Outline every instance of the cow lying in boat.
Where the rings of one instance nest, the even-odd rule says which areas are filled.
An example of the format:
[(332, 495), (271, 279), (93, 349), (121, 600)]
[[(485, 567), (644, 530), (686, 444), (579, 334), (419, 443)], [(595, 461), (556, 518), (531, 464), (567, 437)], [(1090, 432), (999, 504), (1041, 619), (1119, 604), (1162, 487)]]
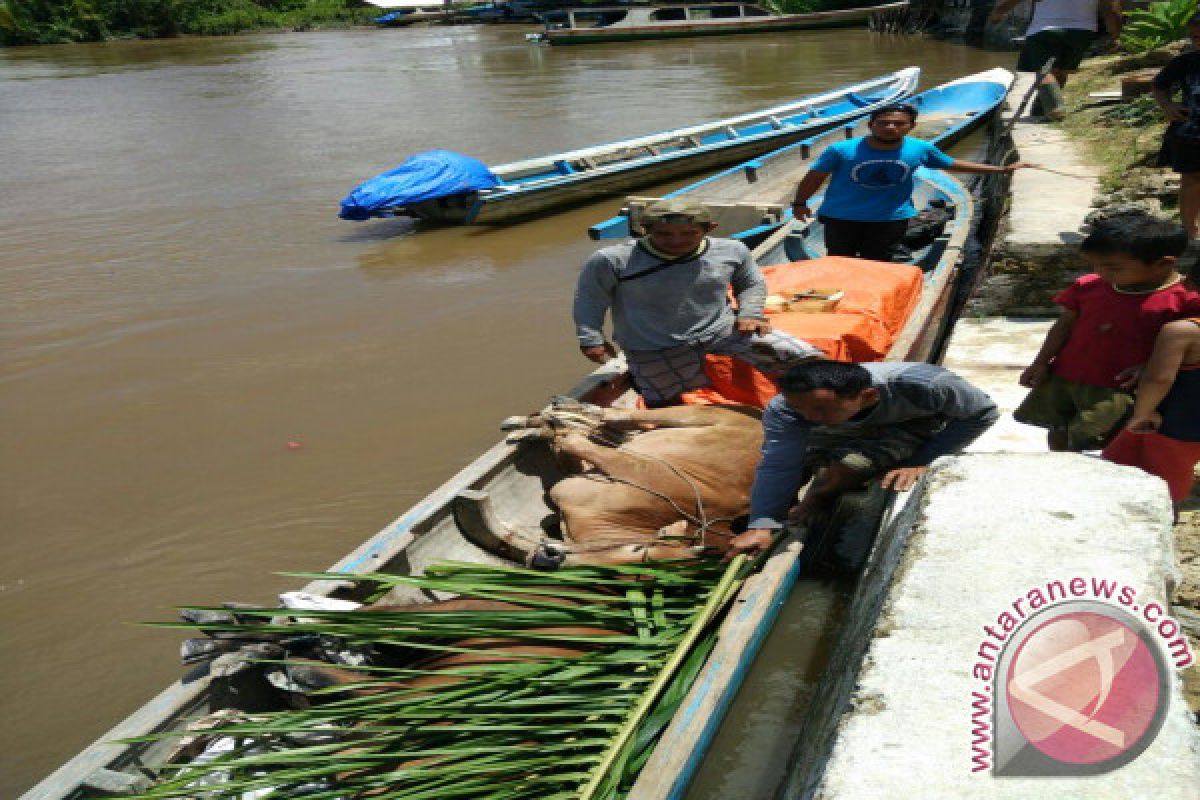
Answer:
[(761, 410), (746, 406), (685, 406), (648, 410), (601, 408), (559, 397), (546, 412), (506, 420), (503, 427), (512, 432), (509, 439), (533, 446), (548, 443), (564, 476), (549, 491), (549, 499), (558, 513), (561, 539), (554, 539), (537, 526), (508, 524), (496, 516), (485, 493), (465, 491), (456, 500), (456, 513), (461, 530), (476, 543), (489, 551), (524, 564), (542, 568), (581, 564), (622, 564), (723, 554), (734, 532), (733, 523), (748, 510), (749, 494), (762, 442)]

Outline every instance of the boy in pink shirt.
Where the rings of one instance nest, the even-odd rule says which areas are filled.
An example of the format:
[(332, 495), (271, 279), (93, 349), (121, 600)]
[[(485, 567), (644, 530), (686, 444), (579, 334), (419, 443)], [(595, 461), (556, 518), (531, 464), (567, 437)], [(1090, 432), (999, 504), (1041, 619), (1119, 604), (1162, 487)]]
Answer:
[(1096, 273), (1083, 276), (1053, 299), (1064, 308), (1031, 365), (1020, 376), (1020, 384), (1032, 389), (1013, 416), (1020, 422), (1047, 428), (1049, 449), (1079, 451), (1103, 447), (1133, 407), (1133, 397), (1129, 390), (1137, 369), (1149, 359), (1158, 331), (1168, 322), (1200, 314), (1200, 294), (1184, 286), (1175, 264), (1187, 245), (1186, 234), (1180, 224), (1139, 214), (1105, 220), (1081, 244), (1082, 256)]

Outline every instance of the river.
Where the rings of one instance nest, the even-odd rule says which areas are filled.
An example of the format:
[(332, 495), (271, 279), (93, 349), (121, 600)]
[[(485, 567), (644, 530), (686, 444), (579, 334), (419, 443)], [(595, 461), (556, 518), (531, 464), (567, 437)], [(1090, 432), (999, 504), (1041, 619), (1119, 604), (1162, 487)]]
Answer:
[[(0, 379), (2, 523), (0, 546), (0, 797), (16, 796), (180, 675), (172, 634), (137, 624), (169, 618), (176, 603), (263, 602), (297, 582), (275, 572), (325, 568), (497, 440), (499, 419), (535, 408), (588, 370), (573, 343), (568, 303), (578, 266), (593, 248), (584, 229), (618, 209), (617, 198), (510, 227), (422, 229), (405, 219), (353, 224), (336, 219), (337, 201), (355, 184), (419, 151), (444, 147), (497, 163), (744, 112), (912, 64), (924, 67), (924, 86), (1014, 60), (1010, 54), (856, 30), (556, 48), (526, 44), (517, 26), (337, 31), (0, 50), (0, 142), (5, 190), (0, 197)], [(717, 785), (746, 760), (732, 752)]]

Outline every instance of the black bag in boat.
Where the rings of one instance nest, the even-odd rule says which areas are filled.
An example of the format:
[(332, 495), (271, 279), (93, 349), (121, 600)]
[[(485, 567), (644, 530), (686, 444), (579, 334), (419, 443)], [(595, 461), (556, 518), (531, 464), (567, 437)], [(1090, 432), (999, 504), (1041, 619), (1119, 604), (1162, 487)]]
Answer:
[(911, 250), (916, 250), (927, 247), (933, 243), (935, 239), (943, 233), (948, 222), (955, 217), (955, 208), (947, 204), (945, 200), (936, 199), (931, 201), (929, 207), (919, 212), (916, 216), (909, 220), (907, 228), (901, 242), (905, 247)]

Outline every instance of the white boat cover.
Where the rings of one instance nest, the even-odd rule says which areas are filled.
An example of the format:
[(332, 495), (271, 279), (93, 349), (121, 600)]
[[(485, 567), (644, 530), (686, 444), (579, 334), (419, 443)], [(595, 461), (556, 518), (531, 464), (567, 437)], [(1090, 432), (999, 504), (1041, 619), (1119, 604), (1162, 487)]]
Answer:
[(415, 9), (446, 10), (450, 4), (447, 2), (439, 2), (439, 0), (364, 0), (369, 4), (380, 8), (389, 10), (398, 9)]

